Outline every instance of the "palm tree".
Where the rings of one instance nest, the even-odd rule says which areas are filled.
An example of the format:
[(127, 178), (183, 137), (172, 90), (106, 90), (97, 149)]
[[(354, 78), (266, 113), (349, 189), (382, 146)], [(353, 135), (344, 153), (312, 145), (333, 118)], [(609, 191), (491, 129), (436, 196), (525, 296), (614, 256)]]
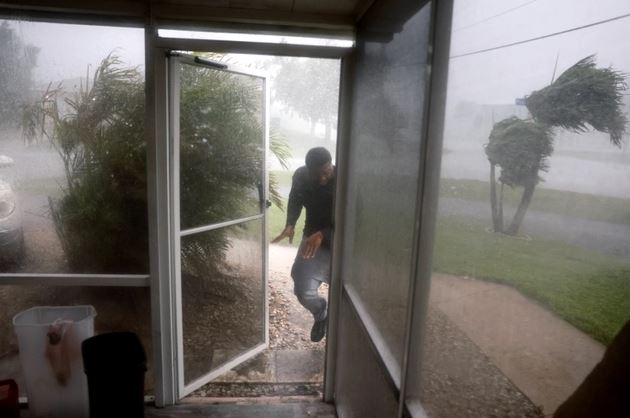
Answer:
[[(623, 112), (623, 93), (627, 88), (624, 74), (609, 68), (596, 68), (594, 56), (589, 56), (577, 62), (547, 87), (531, 93), (526, 100), (526, 105), (533, 119), (523, 120), (511, 117), (494, 124), (485, 151), (490, 163), (490, 199), (494, 231), (511, 235), (517, 235), (533, 197), (536, 185), (541, 181), (540, 172), (548, 170), (548, 158), (553, 152), (553, 128), (561, 128), (579, 132), (589, 131), (589, 126), (598, 131), (609, 133), (611, 144), (621, 147), (622, 139), (626, 131), (627, 119)], [(512, 221), (507, 229), (503, 226), (503, 186), (523, 187), (522, 198)], [(498, 179), (500, 190), (497, 197), (496, 167), (500, 167), (501, 173)]]
[[(491, 166), (490, 174), (491, 196), (491, 203), (494, 231), (515, 235), (518, 231), (532, 198), (536, 186), (540, 180), (539, 171), (547, 171), (548, 167), (547, 159), (553, 151), (551, 134), (549, 128), (533, 121), (527, 121), (512, 117), (495, 124), (491, 133), (489, 143), (485, 146), (485, 151)], [(521, 201), (513, 220), (507, 230), (504, 229), (503, 216), (503, 191), (504, 185), (511, 187), (523, 187), (524, 189)], [(498, 180), (500, 184), (500, 191), (497, 199), (495, 172), (496, 165), (502, 169)]]

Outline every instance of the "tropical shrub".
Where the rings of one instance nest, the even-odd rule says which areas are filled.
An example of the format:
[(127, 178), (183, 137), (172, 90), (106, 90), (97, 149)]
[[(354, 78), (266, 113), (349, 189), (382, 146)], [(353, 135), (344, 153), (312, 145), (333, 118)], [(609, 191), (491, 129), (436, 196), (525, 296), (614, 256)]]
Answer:
[[(144, 81), (136, 68), (125, 68), (116, 56), (109, 54), (76, 94), (68, 94), (61, 85), (49, 88), (40, 101), (26, 109), (24, 118), (27, 137), (32, 139), (43, 133), (60, 155), (64, 165), (66, 179), (61, 199), (50, 199), (50, 207), (56, 228), (72, 271), (108, 273), (146, 273), (148, 269), (148, 241)], [(258, 86), (228, 73), (183, 65), (181, 74), (180, 161), (181, 169), (180, 200), (182, 229), (252, 214), (260, 209), (262, 127)], [(216, 268), (229, 244), (223, 230), (182, 243), (182, 259), (187, 268), (198, 273)], [(286, 150), (276, 137), (275, 149)]]

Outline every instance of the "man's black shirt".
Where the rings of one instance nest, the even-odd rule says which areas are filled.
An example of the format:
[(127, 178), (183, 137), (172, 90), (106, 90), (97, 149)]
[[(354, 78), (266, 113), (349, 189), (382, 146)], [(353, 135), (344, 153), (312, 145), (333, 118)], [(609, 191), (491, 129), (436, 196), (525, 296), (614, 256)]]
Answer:
[(304, 231), (304, 235), (307, 236), (319, 231), (324, 232), (325, 236), (329, 236), (332, 225), (334, 186), (335, 180), (334, 176), (326, 185), (320, 185), (318, 181), (310, 177), (307, 167), (303, 166), (296, 170), (293, 176), (287, 211), (287, 225), (295, 226), (301, 212), (303, 206), (306, 210), (306, 218)]

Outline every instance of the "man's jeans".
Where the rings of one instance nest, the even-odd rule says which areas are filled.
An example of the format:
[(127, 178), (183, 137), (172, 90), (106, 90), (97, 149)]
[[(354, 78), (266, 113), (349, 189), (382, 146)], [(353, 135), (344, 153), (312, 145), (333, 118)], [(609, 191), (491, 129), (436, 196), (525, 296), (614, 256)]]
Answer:
[(329, 283), (330, 275), (330, 248), (325, 246), (320, 247), (313, 258), (307, 259), (302, 257), (301, 253), (306, 243), (306, 239), (303, 239), (298, 250), (291, 272), (291, 276), (294, 282), (294, 292), (301, 304), (313, 314), (315, 321), (320, 321), (326, 318), (327, 312), (327, 304), (326, 299), (318, 295), (318, 289), (322, 282)]

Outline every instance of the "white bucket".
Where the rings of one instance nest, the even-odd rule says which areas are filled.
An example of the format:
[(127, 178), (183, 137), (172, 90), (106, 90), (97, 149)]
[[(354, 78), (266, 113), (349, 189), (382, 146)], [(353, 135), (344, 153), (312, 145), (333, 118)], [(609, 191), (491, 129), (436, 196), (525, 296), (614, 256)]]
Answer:
[(86, 377), (83, 370), (81, 347), (82, 341), (94, 335), (94, 319), (96, 312), (93, 306), (69, 306), (65, 307), (33, 307), (14, 316), (13, 323), (18, 340), (19, 356), (26, 387), (30, 415), (36, 418), (87, 418), (89, 414), (89, 403)]

